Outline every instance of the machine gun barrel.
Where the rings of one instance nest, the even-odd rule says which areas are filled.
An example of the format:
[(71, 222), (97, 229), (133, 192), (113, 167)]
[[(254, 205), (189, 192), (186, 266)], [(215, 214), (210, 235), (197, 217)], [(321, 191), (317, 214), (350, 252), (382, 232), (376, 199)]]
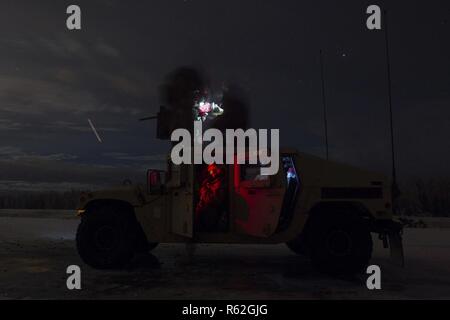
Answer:
[(139, 121), (154, 120), (156, 120), (157, 124), (156, 131), (156, 137), (161, 140), (170, 140), (171, 134), (171, 128), (173, 127), (172, 122), (172, 116), (170, 112), (164, 106), (160, 106), (160, 109), (156, 116), (152, 116), (146, 117), (139, 119)]

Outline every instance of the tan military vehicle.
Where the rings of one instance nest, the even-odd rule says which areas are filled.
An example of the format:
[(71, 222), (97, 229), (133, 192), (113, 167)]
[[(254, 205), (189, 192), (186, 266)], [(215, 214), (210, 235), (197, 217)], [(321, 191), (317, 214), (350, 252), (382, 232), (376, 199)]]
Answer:
[(166, 171), (148, 170), (147, 185), (129, 185), (119, 189), (82, 193), (78, 210), (81, 220), (77, 233), (77, 248), (82, 259), (90, 266), (101, 269), (125, 266), (138, 251), (150, 251), (160, 243), (274, 244), (285, 243), (293, 252), (310, 257), (313, 264), (320, 270), (333, 273), (355, 273), (364, 270), (372, 257), (372, 234), (391, 250), (391, 255), (399, 262), (403, 260), (401, 225), (393, 221), (390, 184), (385, 176), (298, 152), (294, 150), (280, 150), (280, 171), (274, 176), (259, 176), (260, 167), (256, 165), (225, 165), (222, 186), (225, 191), (221, 201), (217, 222), (205, 228), (197, 228), (196, 209), (200, 200), (202, 174), (206, 166), (192, 165), (175, 166), (169, 160)]

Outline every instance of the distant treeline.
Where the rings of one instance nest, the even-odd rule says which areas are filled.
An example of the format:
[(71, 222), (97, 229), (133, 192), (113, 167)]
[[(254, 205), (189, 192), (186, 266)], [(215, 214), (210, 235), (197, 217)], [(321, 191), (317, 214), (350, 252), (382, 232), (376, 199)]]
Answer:
[(401, 186), (401, 190), (402, 194), (399, 198), (398, 205), (399, 213), (403, 215), (420, 216), (450, 217), (450, 178), (441, 178), (437, 179), (431, 179), (427, 180), (417, 179)]
[[(450, 217), (450, 178), (440, 178), (442, 179), (427, 180), (417, 179), (401, 185), (401, 195), (398, 202), (398, 213), (402, 215), (413, 216), (425, 216)], [(80, 195), (81, 191), (77, 190), (62, 192), (44, 191), (40, 192), (20, 191), (8, 192), (0, 193), (0, 209), (75, 209)]]
[(76, 208), (80, 195), (81, 191), (75, 190), (62, 192), (52, 191), (22, 191), (6, 192), (0, 193), (0, 209), (66, 209), (70, 210)]

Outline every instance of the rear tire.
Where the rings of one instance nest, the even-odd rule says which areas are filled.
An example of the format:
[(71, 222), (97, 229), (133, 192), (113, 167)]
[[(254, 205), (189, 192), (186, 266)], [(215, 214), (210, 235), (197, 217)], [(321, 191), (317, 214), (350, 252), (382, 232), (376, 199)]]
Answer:
[(88, 209), (83, 216), (77, 231), (76, 239), (77, 249), (80, 256), (85, 263), (96, 269), (103, 269), (122, 268), (133, 259), (136, 240), (136, 223), (125, 209), (127, 208), (110, 205)]
[(371, 258), (373, 245), (368, 223), (362, 218), (356, 215), (349, 213), (336, 213), (334, 214), (322, 214), (314, 219), (308, 231), (308, 241), (310, 250), (310, 254), (313, 265), (320, 271), (331, 274), (356, 274), (364, 271), (368, 264)]

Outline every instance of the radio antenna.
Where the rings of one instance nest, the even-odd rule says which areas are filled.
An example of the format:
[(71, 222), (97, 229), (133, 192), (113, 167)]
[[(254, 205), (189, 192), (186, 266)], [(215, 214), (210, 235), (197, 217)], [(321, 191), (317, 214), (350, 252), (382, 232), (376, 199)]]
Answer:
[(388, 32), (388, 15), (387, 10), (384, 10), (384, 28), (386, 56), (387, 73), (388, 87), (388, 99), (389, 107), (390, 129), (391, 148), (392, 174), (392, 184), (391, 188), (392, 196), (393, 209), (395, 210), (395, 204), (396, 200), (400, 194), (400, 191), (397, 182), (396, 166), (395, 147), (393, 120), (392, 97), (391, 67), (390, 60), (390, 52)]
[(328, 135), (328, 129), (327, 114), (326, 101), (325, 82), (324, 75), (324, 71), (323, 54), (321, 49), (320, 51), (320, 59), (321, 75), (322, 95), (323, 110), (324, 128), (325, 143), (326, 151), (326, 159), (329, 160), (329, 154)]

